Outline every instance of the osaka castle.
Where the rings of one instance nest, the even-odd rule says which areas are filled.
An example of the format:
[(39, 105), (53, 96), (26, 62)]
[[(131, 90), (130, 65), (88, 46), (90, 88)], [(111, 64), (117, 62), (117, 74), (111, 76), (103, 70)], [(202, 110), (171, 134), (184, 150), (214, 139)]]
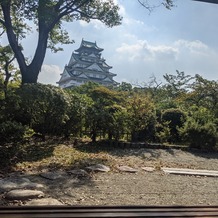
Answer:
[(60, 79), (58, 83), (61, 88), (69, 88), (82, 85), (83, 84), (90, 81), (98, 83), (105, 86), (116, 86), (118, 83), (113, 80), (113, 77), (117, 75), (109, 71), (112, 67), (107, 64), (105, 59), (101, 57), (101, 53), (104, 49), (98, 47), (96, 43), (86, 41), (82, 39), (80, 47), (72, 53), (69, 63), (65, 67)]

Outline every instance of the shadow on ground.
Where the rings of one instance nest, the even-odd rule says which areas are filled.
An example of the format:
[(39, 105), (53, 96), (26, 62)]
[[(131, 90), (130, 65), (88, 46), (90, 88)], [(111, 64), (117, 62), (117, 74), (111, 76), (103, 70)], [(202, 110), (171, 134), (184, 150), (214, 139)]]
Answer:
[(218, 151), (216, 150), (203, 150), (191, 148), (187, 147), (188, 146), (172, 145), (167, 146), (165, 145), (158, 145), (154, 144), (146, 145), (143, 149), (143, 146), (139, 147), (132, 147), (130, 146), (126, 148), (122, 148), (117, 145), (113, 143), (109, 143), (108, 141), (99, 141), (94, 143), (90, 142), (86, 143), (80, 143), (79, 145), (75, 146), (74, 147), (78, 150), (84, 152), (91, 153), (95, 153), (106, 152), (111, 155), (122, 156), (120, 157), (126, 156), (133, 155), (137, 157), (143, 157), (142, 152), (143, 150), (143, 154), (146, 153), (150, 154), (150, 157), (158, 159), (160, 157), (160, 153), (157, 150), (162, 149), (174, 157), (176, 149), (177, 150), (181, 150), (189, 153), (197, 157), (200, 157), (208, 159), (218, 159)]
[(1, 153), (0, 154), (0, 162), (1, 168), (3, 171), (10, 172), (15, 165), (20, 162), (26, 162), (24, 161), (32, 162), (44, 159), (44, 158), (52, 156), (55, 146), (55, 144), (49, 144), (45, 142), (33, 142), (35, 143), (21, 144), (12, 144), (4, 145), (0, 146)]

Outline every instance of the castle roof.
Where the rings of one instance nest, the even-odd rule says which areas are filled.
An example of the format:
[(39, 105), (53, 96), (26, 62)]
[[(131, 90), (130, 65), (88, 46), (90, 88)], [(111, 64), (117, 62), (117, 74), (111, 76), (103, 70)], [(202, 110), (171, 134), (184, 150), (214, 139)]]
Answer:
[(96, 42), (92, 42), (86, 41), (82, 39), (82, 41), (80, 47), (76, 50), (75, 51), (75, 52), (79, 52), (83, 49), (86, 48), (90, 49), (94, 49), (98, 51), (99, 52), (103, 51), (104, 49), (101, 48), (97, 46)]

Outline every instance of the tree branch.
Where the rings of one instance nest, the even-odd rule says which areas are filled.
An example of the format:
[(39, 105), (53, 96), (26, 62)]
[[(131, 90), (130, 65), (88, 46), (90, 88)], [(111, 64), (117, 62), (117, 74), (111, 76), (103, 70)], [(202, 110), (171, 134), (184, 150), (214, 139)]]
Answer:
[(1, 19), (0, 18), (0, 23), (4, 26), (5, 26), (5, 22)]
[(20, 68), (21, 70), (26, 68), (26, 65), (24, 56), (21, 51), (21, 49), (18, 43), (16, 35), (13, 30), (12, 22), (11, 18), (10, 7), (11, 2), (10, 1), (6, 1), (2, 3), (1, 4), (2, 10), (3, 12), (4, 20), (6, 31), (8, 38), (9, 42), (17, 60)]
[[(70, 14), (71, 13), (75, 12), (75, 11), (83, 6), (91, 0), (85, 0), (80, 4), (76, 7), (74, 9), (73, 7), (77, 2), (81, 2), (81, 0), (75, 0), (70, 3), (66, 3), (66, 5), (61, 8), (59, 6), (59, 15), (53, 20), (49, 26), (49, 32), (61, 19), (62, 18), (65, 16)], [(61, 0), (54, 6), (56, 9), (58, 8), (56, 8), (57, 4), (61, 4), (62, 0)]]
[(138, 0), (139, 3), (146, 9), (150, 12), (153, 11), (154, 8), (158, 6), (153, 6), (149, 5), (149, 2), (148, 4), (147, 0), (146, 1)]
[(5, 32), (5, 30), (3, 30), (0, 34), (1, 37)]
[(161, 3), (156, 5), (150, 5), (152, 4), (148, 3), (148, 0), (138, 0), (139, 3), (150, 12), (151, 12), (156, 8), (161, 6), (162, 5), (166, 7), (167, 9), (171, 9), (174, 5), (173, 0), (165, 0)]
[[(82, 2), (78, 0), (76, 0), (72, 2), (69, 4), (70, 3), (66, 3), (66, 5), (64, 7), (60, 8), (59, 12), (62, 13), (68, 13), (68, 14), (73, 12), (79, 8), (80, 8), (89, 2), (91, 1), (89, 0), (83, 0)], [(78, 3), (81, 2), (81, 4), (80, 4), (76, 7), (73, 9), (72, 9), (75, 4), (76, 6), (76, 3)]]

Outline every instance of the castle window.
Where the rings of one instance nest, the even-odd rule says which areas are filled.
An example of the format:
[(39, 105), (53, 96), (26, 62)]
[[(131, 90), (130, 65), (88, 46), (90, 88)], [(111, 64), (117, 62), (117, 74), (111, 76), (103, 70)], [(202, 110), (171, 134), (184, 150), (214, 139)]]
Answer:
[(81, 73), (79, 71), (75, 71), (74, 70), (73, 75), (79, 75)]

